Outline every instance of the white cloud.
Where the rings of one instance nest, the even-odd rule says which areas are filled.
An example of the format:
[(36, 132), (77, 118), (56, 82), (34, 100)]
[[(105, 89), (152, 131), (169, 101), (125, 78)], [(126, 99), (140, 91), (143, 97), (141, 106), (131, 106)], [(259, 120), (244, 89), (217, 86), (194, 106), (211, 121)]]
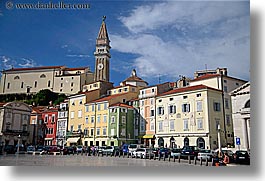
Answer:
[(90, 57), (90, 55), (84, 54), (69, 54), (65, 56), (70, 57), (83, 58)]
[(129, 53), (137, 55), (133, 63), (140, 75), (150, 80), (159, 74), (164, 75), (170, 78), (177, 78), (179, 74), (191, 77), (193, 76), (194, 71), (204, 69), (206, 63), (208, 68), (214, 69), (218, 67), (227, 67), (230, 75), (245, 79), (249, 79), (250, 50), (249, 43), (250, 39), (249, 26), (249, 7), (247, 3), (233, 2), (175, 2), (168, 2), (158, 3), (149, 5), (139, 6), (132, 10), (128, 17), (120, 17), (120, 19), (129, 32), (117, 35), (110, 35), (113, 49), (123, 53)]
[(29, 67), (33, 67), (36, 66), (36, 62), (34, 60), (25, 58), (21, 58), (23, 62), (18, 64), (19, 66), (25, 68)]

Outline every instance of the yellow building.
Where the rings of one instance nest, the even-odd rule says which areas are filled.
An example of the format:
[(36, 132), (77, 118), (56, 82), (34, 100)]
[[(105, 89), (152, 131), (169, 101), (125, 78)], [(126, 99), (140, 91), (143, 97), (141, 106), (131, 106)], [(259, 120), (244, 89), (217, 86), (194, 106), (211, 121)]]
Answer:
[[(197, 85), (195, 86), (191, 86), (175, 89), (161, 94), (156, 97), (156, 136), (155, 134), (156, 139), (155, 146), (174, 147), (179, 147), (181, 148), (185, 145), (197, 146), (203, 148), (209, 148), (213, 149), (218, 147), (218, 141), (217, 136), (218, 132), (217, 128), (219, 123), (222, 130), (224, 127), (223, 121), (222, 104), (222, 91), (202, 85)], [(221, 134), (221, 144), (225, 146), (225, 137), (223, 131)]]

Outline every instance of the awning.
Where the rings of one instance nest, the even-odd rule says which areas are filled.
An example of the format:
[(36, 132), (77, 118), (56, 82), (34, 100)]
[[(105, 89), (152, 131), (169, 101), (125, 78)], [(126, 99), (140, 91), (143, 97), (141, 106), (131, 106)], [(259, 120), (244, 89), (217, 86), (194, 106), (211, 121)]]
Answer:
[(148, 135), (143, 135), (142, 139), (143, 138), (146, 139), (150, 139), (154, 138), (154, 135), (150, 134), (146, 134)]
[(74, 138), (69, 138), (68, 137), (67, 142), (72, 143), (77, 143), (77, 141), (81, 138), (79, 137), (72, 137)]
[(53, 140), (53, 138), (46, 138), (43, 140)]

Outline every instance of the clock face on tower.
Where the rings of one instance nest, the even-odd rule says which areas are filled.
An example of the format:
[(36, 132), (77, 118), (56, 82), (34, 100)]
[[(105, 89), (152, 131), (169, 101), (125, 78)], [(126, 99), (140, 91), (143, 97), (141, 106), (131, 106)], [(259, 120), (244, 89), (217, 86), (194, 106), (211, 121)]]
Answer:
[(97, 67), (99, 70), (103, 69), (104, 65), (101, 63), (99, 63)]

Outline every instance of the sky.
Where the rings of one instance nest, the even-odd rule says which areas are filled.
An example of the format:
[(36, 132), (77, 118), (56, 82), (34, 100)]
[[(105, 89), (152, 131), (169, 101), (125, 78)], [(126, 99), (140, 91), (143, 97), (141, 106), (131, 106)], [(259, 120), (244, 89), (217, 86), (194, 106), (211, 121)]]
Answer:
[[(94, 53), (96, 40), (103, 16), (107, 17), (105, 21), (111, 43), (110, 76), (110, 81), (117, 85), (131, 75), (132, 69), (136, 69), (138, 76), (147, 81), (151, 85), (169, 81), (177, 81), (181, 75), (191, 78), (196, 70), (213, 69), (220, 67), (228, 67), (228, 75), (245, 80), (250, 80), (250, 1), (179, 1), (175, 0), (167, 1), (91, 1), (84, 0), (72, 1), (66, 0), (62, 2), (71, 4), (84, 3), (89, 4), (90, 8), (82, 9), (16, 9), (16, 3), (31, 3), (35, 4), (39, 1), (27, 0), (21, 0), (13, 1), (13, 8), (7, 9), (6, 5), (8, 1), (0, 0), (0, 69), (6, 69), (24, 67), (51, 66), (64, 65), (68, 67), (81, 67), (88, 66), (94, 73), (95, 65)], [(60, 3), (60, 0), (53, 0), (52, 3)], [(42, 0), (41, 3), (49, 3), (50, 1)]]

